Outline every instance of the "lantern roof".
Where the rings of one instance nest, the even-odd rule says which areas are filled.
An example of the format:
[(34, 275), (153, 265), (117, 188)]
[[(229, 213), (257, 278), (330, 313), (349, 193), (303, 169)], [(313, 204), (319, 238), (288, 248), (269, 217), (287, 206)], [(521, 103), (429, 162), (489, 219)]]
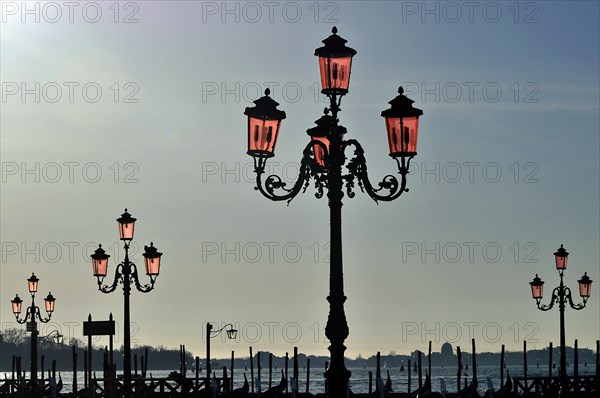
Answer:
[(266, 120), (282, 120), (286, 118), (285, 111), (280, 110), (276, 109), (279, 103), (274, 100), (270, 97), (270, 89), (266, 87), (265, 92), (265, 96), (261, 97), (254, 101), (255, 107), (246, 107), (244, 114), (250, 117), (255, 118)]
[(143, 256), (146, 258), (157, 258), (161, 257), (163, 253), (159, 252), (158, 251), (153, 245), (153, 242), (151, 242), (150, 246), (144, 246), (145, 253), (144, 251)]
[(91, 258), (95, 260), (100, 260), (107, 259), (111, 256), (107, 254), (106, 253), (104, 249), (102, 249), (102, 244), (99, 244), (99, 246), (91, 256)]
[(388, 102), (391, 106), (390, 108), (385, 110), (381, 112), (381, 116), (386, 117), (418, 117), (424, 114), (421, 109), (415, 108), (411, 105), (415, 102), (404, 95), (404, 90), (401, 85), (398, 89), (399, 95), (395, 97), (395, 98)]
[(562, 257), (567, 257), (569, 254), (564, 248), (562, 243), (561, 246), (554, 254), (555, 256)]
[(528, 283), (532, 286), (542, 286), (544, 283), (539, 277), (537, 273), (536, 275), (532, 282), (530, 282)]
[(321, 57), (326, 57), (337, 58), (350, 56), (354, 56), (357, 52), (353, 49), (344, 44), (348, 41), (337, 35), (337, 28), (334, 26), (332, 29), (332, 35), (323, 40), (324, 46), (316, 49), (314, 55)]
[(122, 216), (115, 221), (117, 221), (121, 224), (126, 224), (131, 223), (136, 221), (138, 219), (131, 217), (131, 213), (128, 213), (127, 208), (125, 208), (125, 212), (121, 215)]

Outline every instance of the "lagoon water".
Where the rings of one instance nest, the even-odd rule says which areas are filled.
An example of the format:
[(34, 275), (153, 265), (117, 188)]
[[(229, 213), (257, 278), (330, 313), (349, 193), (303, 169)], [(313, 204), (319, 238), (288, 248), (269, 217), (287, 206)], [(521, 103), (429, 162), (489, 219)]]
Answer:
[[(444, 367), (432, 367), (432, 390), (441, 391), (441, 378), (445, 380), (447, 392), (456, 392), (456, 368), (449, 366)], [(373, 372), (373, 379), (375, 378), (375, 368), (348, 368), (352, 373), (350, 381), (350, 387), (354, 393), (367, 393), (369, 386), (369, 371)], [(495, 389), (499, 388), (500, 382), (500, 371), (499, 366), (478, 366), (477, 371), (479, 393), (483, 394), (488, 388), (487, 377), (491, 379)], [(408, 368), (401, 372), (398, 367), (390, 368), (383, 367), (381, 371), (383, 382), (387, 377), (388, 370), (392, 381), (392, 387), (395, 392), (406, 392), (408, 388)], [(309, 389), (310, 393), (320, 393), (324, 391), (324, 384), (323, 369), (311, 369), (310, 374)], [(250, 383), (250, 369), (246, 370), (240, 369), (234, 369), (234, 389), (242, 386), (244, 379), (244, 372)], [(72, 388), (72, 371), (56, 372), (61, 374), (64, 386), (62, 392), (70, 392)], [(541, 376), (547, 376), (547, 368), (543, 366), (538, 367), (529, 365), (528, 377)], [(306, 371), (300, 367), (299, 372), (298, 390), (302, 392), (306, 391)], [(167, 377), (171, 370), (148, 370), (148, 377), (161, 378)], [(507, 366), (506, 370), (513, 376), (523, 377), (523, 367), (512, 366)], [(595, 371), (595, 365), (586, 366), (580, 365), (579, 370), (580, 375), (593, 375)], [(261, 375), (262, 391), (266, 390), (268, 386), (268, 371), (263, 368)], [(418, 372), (411, 372), (411, 390), (418, 388)], [(281, 378), (281, 369), (273, 370), (273, 385), (278, 384)], [(83, 372), (78, 372), (77, 376), (79, 389), (83, 388), (84, 378)], [(10, 372), (0, 372), (0, 378), (10, 377)], [(187, 378), (195, 378), (195, 372), (187, 371)], [(470, 368), (465, 372), (469, 375), (468, 380), (470, 382), (472, 374)], [(558, 368), (553, 370), (553, 376), (558, 376)], [(288, 377), (292, 377), (292, 367), (288, 371)], [(465, 370), (463, 370), (462, 386), (464, 388), (464, 376)], [(200, 378), (206, 377), (204, 373), (200, 373)], [(423, 383), (425, 376), (425, 366), (423, 372)], [(100, 378), (102, 372), (95, 372)], [(569, 375), (574, 370), (569, 367)], [(215, 373), (220, 377), (222, 371)], [(254, 378), (258, 377), (255, 369)], [(373, 388), (375, 388), (375, 380), (373, 380)]]

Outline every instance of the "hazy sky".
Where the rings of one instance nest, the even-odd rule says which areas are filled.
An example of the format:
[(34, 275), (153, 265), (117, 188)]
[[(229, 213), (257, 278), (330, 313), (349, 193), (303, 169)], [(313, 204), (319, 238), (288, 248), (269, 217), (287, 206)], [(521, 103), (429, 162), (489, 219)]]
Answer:
[(315, 199), (313, 185), (289, 205), (269, 201), (254, 189), (252, 159), (246, 155), (246, 118), (242, 112), (268, 87), (286, 114), (270, 169), (293, 183), (309, 129), (325, 107), (314, 50), (335, 26), (356, 52), (348, 94), (342, 101), (341, 123), (363, 144), (373, 183), (397, 169), (388, 154), (384, 122), (380, 115), (401, 85), (424, 113), (407, 193), (395, 202), (376, 205), (365, 193), (344, 201), (343, 225), (346, 310), (350, 331), (347, 355), (425, 350), (430, 339), (436, 352), (444, 341), (467, 347), (474, 336), (481, 351), (520, 350), (524, 339), (532, 349), (559, 343), (558, 308), (545, 313), (537, 310), (528, 284), (537, 272), (545, 282), (545, 303), (559, 280), (552, 255), (562, 242), (570, 254), (565, 280), (579, 303), (577, 281), (586, 271), (595, 284), (585, 311), (566, 310), (568, 343), (578, 337), (580, 347), (593, 347), (600, 334), (600, 258), (599, 129), (600, 119), (599, 4), (595, 2), (410, 2), (406, 1), (252, 2), (149, 1), (145, 2), (3, 2), (1, 31), (1, 155), (2, 159), (0, 320), (4, 329), (15, 326), (9, 303), (17, 292), (29, 304), (26, 280), (33, 271), (40, 279), (39, 302), (50, 290), (57, 300), (52, 326), (44, 326), (43, 333), (59, 328), (66, 337), (82, 338), (82, 323), (90, 312), (95, 319), (106, 319), (112, 310), (122, 332), (122, 290), (106, 295), (98, 292), (89, 257), (100, 242), (110, 253), (109, 278), (123, 255), (115, 221), (126, 206), (137, 219), (134, 258), (143, 269), (140, 249), (151, 242), (164, 253), (161, 273), (151, 294), (131, 293), (134, 343), (175, 347), (182, 343), (196, 355), (204, 356), (204, 323), (234, 323), (240, 331), (238, 342), (216, 340), (212, 346), (213, 356), (247, 355), (248, 347), (283, 354), (297, 345), (303, 353), (328, 354), (323, 334), (328, 312), (328, 209), (326, 199)]

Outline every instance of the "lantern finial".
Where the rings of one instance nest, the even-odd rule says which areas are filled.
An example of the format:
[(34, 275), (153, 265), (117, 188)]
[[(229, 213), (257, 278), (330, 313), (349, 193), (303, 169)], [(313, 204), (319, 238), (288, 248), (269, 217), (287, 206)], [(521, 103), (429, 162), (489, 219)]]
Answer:
[(337, 34), (338, 31), (336, 26), (333, 26), (332, 31), (332, 32), (334, 35)]
[(402, 86), (399, 86), (398, 91), (398, 93), (402, 95), (404, 92), (404, 90)]
[(269, 96), (270, 94), (270, 89), (267, 87), (264, 92), (266, 96)]

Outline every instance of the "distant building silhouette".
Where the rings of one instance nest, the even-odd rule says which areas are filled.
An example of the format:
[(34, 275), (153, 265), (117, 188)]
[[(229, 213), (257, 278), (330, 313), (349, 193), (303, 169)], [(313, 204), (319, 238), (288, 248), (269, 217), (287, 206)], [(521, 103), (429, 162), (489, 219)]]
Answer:
[(455, 361), (455, 356), (456, 358), (452, 345), (447, 342), (442, 345), (441, 350), (441, 354), (440, 352), (442, 362), (446, 364), (454, 363), (452, 362)]

